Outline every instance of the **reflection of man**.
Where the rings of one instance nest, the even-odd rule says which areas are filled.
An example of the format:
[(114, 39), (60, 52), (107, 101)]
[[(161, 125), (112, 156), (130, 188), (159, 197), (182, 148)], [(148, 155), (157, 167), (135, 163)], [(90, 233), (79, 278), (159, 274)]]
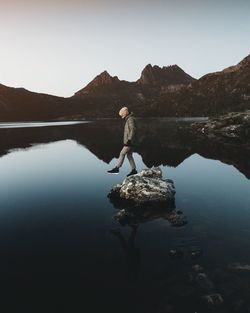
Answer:
[(119, 114), (122, 119), (125, 119), (124, 132), (123, 143), (124, 145), (120, 153), (116, 166), (112, 169), (108, 171), (108, 173), (113, 174), (117, 174), (119, 173), (119, 169), (122, 165), (126, 154), (131, 168), (131, 171), (127, 176), (133, 175), (137, 173), (135, 162), (132, 155), (135, 142), (136, 134), (136, 121), (134, 115), (133, 117), (133, 112), (130, 112), (127, 107), (124, 107), (120, 109)]
[(128, 270), (129, 279), (133, 281), (137, 279), (139, 275), (141, 264), (141, 257), (140, 250), (135, 245), (135, 240), (139, 225), (138, 224), (129, 225), (131, 226), (131, 232), (128, 239), (126, 240), (119, 229), (117, 229), (111, 230), (111, 233), (116, 236), (119, 240), (123, 249), (127, 256), (127, 260)]

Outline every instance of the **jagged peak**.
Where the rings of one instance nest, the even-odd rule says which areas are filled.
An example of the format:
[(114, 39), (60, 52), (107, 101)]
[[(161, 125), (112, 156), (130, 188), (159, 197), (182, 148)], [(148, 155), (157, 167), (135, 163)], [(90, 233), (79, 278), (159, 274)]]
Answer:
[(111, 85), (109, 84), (120, 82), (119, 78), (116, 76), (112, 76), (107, 72), (109, 71), (105, 70), (98, 75), (89, 83), (82, 89), (75, 93), (75, 95), (76, 95), (88, 92), (96, 88), (97, 87), (105, 85)]
[(177, 64), (166, 66), (161, 67), (157, 65), (153, 65), (153, 67), (150, 62), (144, 68), (141, 73), (141, 74), (140, 78), (135, 82), (142, 84), (151, 84), (155, 85), (160, 84), (183, 84), (188, 83), (194, 80), (194, 79), (178, 66)]
[(176, 64), (165, 66), (160, 67), (159, 65), (153, 65), (150, 63), (146, 65), (143, 70), (148, 69), (155, 69), (164, 70), (168, 69), (173, 70), (171, 69), (178, 70), (184, 71)]
[(152, 68), (152, 64), (150, 63), (146, 65), (145, 68)]
[(102, 72), (93, 79), (90, 83), (90, 84), (95, 81), (100, 81), (105, 84), (107, 81), (107, 83), (115, 81), (119, 81), (119, 78), (116, 76), (112, 76), (107, 72), (109, 71), (105, 70)]
[(95, 77), (103, 77), (101, 76), (113, 77), (107, 72), (109, 71), (105, 70), (98, 75)]
[(163, 69), (167, 69), (176, 70), (183, 71), (183, 69), (176, 64), (172, 64), (174, 65), (163, 66)]

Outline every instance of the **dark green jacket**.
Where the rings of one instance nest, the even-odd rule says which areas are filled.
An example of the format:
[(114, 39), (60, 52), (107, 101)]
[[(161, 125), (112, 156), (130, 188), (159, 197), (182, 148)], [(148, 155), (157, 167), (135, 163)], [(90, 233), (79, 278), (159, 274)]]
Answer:
[(133, 112), (130, 112), (125, 118), (124, 132), (123, 143), (126, 145), (129, 139), (133, 146), (137, 144), (137, 129), (136, 120), (134, 116)]

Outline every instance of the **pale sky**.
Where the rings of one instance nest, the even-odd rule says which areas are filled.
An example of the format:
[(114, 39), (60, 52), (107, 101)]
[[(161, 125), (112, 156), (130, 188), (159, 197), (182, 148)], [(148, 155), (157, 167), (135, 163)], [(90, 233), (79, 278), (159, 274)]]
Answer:
[(47, 93), (60, 96), (70, 96), (83, 87), (102, 71), (107, 70), (112, 76), (116, 75), (122, 80), (134, 81), (138, 79), (143, 68), (148, 64), (163, 66), (177, 64), (193, 77), (198, 78), (207, 73), (217, 71), (237, 63), (250, 53), (250, 5), (249, 0), (203, 0), (125, 0), (67, 0), (0, 0), (0, 83), (13, 87), (23, 87), (31, 91)]

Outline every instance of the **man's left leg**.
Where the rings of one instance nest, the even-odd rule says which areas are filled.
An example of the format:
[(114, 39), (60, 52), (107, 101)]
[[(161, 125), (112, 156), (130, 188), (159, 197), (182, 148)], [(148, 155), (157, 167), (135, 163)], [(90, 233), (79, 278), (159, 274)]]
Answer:
[(126, 176), (128, 176), (132, 175), (137, 174), (136, 166), (133, 156), (133, 147), (130, 147), (130, 148), (127, 153), (127, 158), (128, 158), (131, 169), (131, 172)]

